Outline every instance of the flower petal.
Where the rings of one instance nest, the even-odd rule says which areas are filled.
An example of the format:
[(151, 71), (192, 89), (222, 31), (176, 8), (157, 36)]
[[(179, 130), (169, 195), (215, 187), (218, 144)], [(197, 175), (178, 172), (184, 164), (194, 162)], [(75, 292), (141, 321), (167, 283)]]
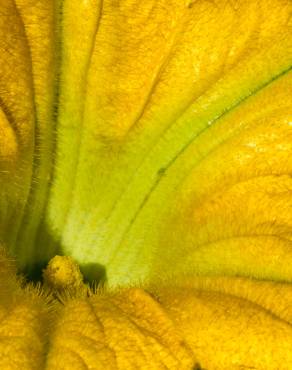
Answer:
[[(284, 172), (288, 169), (291, 150), (289, 143), (290, 128), (287, 121), (290, 111), (291, 26), (291, 1), (241, 1), (223, 3), (219, 1), (180, 2), (167, 0), (142, 2), (125, 0), (117, 3), (113, 1), (77, 3), (65, 0), (62, 8), (64, 31), (61, 36), (64, 51), (61, 63), (60, 107), (57, 126), (58, 145), (54, 178), (45, 221), (48, 235), (52, 237), (42, 258), (49, 259), (57, 246), (62, 253), (73, 256), (80, 265), (99, 264), (106, 269), (108, 281), (113, 285), (124, 284), (147, 279), (166, 254), (164, 272), (180, 250), (192, 253), (192, 245), (200, 244), (201, 235), (189, 231), (194, 225), (190, 222), (186, 223), (186, 214), (193, 203), (192, 198), (180, 205), (180, 193), (198, 197), (209, 186), (215, 193), (224, 184), (240, 182), (246, 169), (240, 161), (246, 161), (249, 154), (249, 176), (256, 176), (266, 161), (271, 175), (275, 172), (274, 166)], [(267, 139), (240, 152), (236, 150), (241, 140), (255, 142), (255, 136), (263, 137), (262, 129)], [(194, 189), (193, 193), (185, 192), (184, 180), (191, 176), (187, 186)], [(204, 157), (205, 173), (195, 167)], [(269, 161), (257, 150), (263, 144)], [(275, 135), (284, 142), (278, 152)], [(223, 219), (217, 232), (225, 231)], [(185, 241), (185, 233), (191, 241), (180, 247)], [(268, 106), (275, 97), (274, 110)], [(217, 269), (211, 262), (209, 269)], [(209, 230), (214, 229), (210, 220)], [(274, 164), (270, 164), (271, 158), (275, 158)], [(281, 164), (275, 164), (279, 157)], [(174, 217), (170, 222), (169, 213)]]

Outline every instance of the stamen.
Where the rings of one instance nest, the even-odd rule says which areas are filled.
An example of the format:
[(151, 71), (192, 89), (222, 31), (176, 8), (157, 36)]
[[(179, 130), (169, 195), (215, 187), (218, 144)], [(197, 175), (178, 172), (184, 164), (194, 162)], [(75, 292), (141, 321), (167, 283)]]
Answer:
[(44, 285), (46, 285), (53, 290), (61, 291), (68, 290), (78, 290), (84, 286), (83, 276), (77, 263), (71, 257), (67, 256), (56, 256), (50, 260), (47, 266), (43, 271), (43, 275)]

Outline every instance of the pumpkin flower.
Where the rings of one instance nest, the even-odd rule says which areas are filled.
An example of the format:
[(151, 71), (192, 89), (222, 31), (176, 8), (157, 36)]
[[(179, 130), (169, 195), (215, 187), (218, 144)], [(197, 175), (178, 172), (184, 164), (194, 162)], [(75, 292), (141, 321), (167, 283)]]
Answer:
[(165, 369), (177, 370), (214, 369), (292, 369), (292, 14), (292, 0), (0, 0), (0, 366), (2, 370)]

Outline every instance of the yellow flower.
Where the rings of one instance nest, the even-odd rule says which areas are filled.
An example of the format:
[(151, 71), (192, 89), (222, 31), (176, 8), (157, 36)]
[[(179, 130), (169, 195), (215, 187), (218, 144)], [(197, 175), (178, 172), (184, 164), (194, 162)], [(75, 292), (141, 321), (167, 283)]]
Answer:
[[(290, 0), (197, 0), (0, 0), (0, 242), (4, 250), (0, 258), (0, 369), (7, 369), (241, 369), (292, 369), (292, 248), (292, 159), (292, 72), (292, 4)], [(15, 270), (37, 280), (50, 259), (43, 286), (25, 282)], [(81, 272), (87, 282), (96, 282), (97, 288), (84, 284)], [(15, 260), (15, 266), (7, 256), (8, 252)]]

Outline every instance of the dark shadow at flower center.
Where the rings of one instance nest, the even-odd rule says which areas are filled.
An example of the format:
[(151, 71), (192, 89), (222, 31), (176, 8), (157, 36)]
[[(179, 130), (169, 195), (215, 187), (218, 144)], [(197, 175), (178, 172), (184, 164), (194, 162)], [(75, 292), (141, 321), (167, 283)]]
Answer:
[(82, 273), (84, 277), (85, 282), (90, 284), (94, 284), (98, 286), (101, 286), (105, 284), (107, 280), (106, 268), (102, 265), (97, 263), (87, 263), (89, 264), (84, 264), (79, 266)]

